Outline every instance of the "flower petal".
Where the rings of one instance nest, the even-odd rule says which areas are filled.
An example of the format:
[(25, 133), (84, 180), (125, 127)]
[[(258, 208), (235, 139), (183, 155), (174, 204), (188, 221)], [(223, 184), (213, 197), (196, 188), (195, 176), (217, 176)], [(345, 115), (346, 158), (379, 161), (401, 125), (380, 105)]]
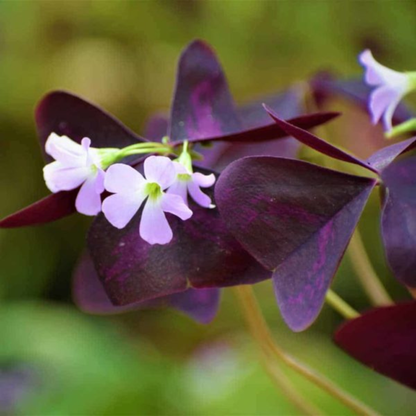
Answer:
[(200, 187), (206, 188), (214, 185), (216, 179), (214, 174), (205, 175), (199, 172), (195, 172), (192, 176), (193, 182), (194, 182)]
[(66, 136), (59, 136), (55, 133), (51, 133), (47, 139), (45, 145), (45, 151), (56, 160), (67, 166), (81, 166), (85, 164), (86, 153), (84, 147), (72, 140)]
[(97, 215), (101, 210), (101, 192), (96, 192), (102, 190), (102, 175), (97, 171), (96, 175), (90, 176), (84, 183), (81, 187), (76, 200), (75, 205), (78, 212), (85, 215), (92, 216)]
[(51, 192), (66, 191), (78, 188), (88, 177), (91, 173), (91, 169), (85, 166), (81, 167), (67, 167), (56, 161), (47, 165), (43, 168), (44, 178), (47, 186)]
[(168, 157), (160, 156), (150, 156), (145, 160), (144, 165), (144, 170), (145, 176), (148, 182), (154, 182), (160, 185), (160, 187), (164, 190), (174, 183), (176, 176), (176, 171), (175, 167), (173, 163)]
[(188, 181), (182, 180), (176, 180), (169, 188), (166, 192), (168, 194), (178, 195), (183, 201), (187, 206), (188, 204), (188, 189), (187, 187)]
[[(397, 105), (399, 101), (397, 99), (398, 93), (386, 85), (381, 87), (377, 88), (371, 93), (369, 101), (369, 107), (372, 117), (372, 121), (375, 125), (379, 121), (381, 117), (391, 103), (397, 100)], [(391, 123), (391, 116), (390, 118), (390, 125)]]
[(116, 228), (121, 229), (127, 225), (137, 212), (147, 195), (142, 191), (140, 191), (111, 195), (105, 199), (102, 205), (102, 210), (107, 220)]
[(179, 195), (165, 193), (162, 197), (161, 202), (161, 207), (164, 212), (167, 212), (177, 216), (178, 217), (183, 220), (187, 220), (192, 216), (192, 212), (185, 203), (183, 199)]
[(161, 207), (161, 201), (156, 201), (148, 199), (144, 207), (140, 223), (140, 236), (151, 245), (158, 244), (164, 245), (170, 242), (173, 236), (171, 228)]
[(403, 84), (407, 82), (407, 78), (406, 74), (393, 70), (381, 64), (375, 60), (370, 50), (365, 50), (359, 57), (360, 62), (365, 66), (366, 70), (365, 79), (368, 84), (375, 86), (384, 84), (391, 85), (398, 85)]
[(142, 189), (146, 182), (143, 176), (135, 169), (128, 165), (124, 164), (115, 164), (110, 166), (106, 172), (104, 183), (105, 189), (110, 192), (115, 193), (127, 193), (139, 191)]
[(192, 181), (188, 182), (188, 190), (190, 195), (195, 202), (201, 206), (207, 208), (212, 207), (212, 203), (211, 199), (208, 195), (204, 194), (196, 183)]

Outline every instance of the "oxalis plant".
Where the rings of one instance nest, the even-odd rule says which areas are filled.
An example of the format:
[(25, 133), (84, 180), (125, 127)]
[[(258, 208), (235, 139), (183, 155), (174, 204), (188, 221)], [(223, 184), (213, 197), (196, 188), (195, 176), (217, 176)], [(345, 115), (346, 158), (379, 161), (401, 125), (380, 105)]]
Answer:
[[(193, 41), (182, 53), (178, 66), (176, 86), (169, 117), (153, 117), (141, 137), (99, 108), (68, 92), (56, 91), (43, 98), (36, 109), (35, 120), (45, 161), (43, 175), (50, 195), (0, 221), (0, 227), (8, 228), (37, 225), (57, 220), (76, 212), (94, 217), (87, 236), (87, 248), (77, 264), (74, 276), (74, 298), (78, 306), (87, 313), (110, 314), (155, 307), (172, 307), (205, 325), (213, 320), (218, 310), (221, 288), (232, 286), (254, 340), (258, 345), (268, 372), (278, 387), (305, 415), (323, 413), (295, 388), (280, 369), (280, 365), (287, 366), (343, 403), (357, 414), (372, 415), (376, 412), (322, 375), (291, 356), (276, 343), (256, 301), (251, 285), (272, 278), (278, 307), (285, 322), (295, 332), (306, 330), (315, 321), (325, 301), (347, 320), (334, 335), (335, 342), (353, 357), (377, 371), (412, 388), (416, 388), (416, 302), (394, 303), (374, 272), (356, 226), (371, 193), (379, 190), (382, 207), (380, 223), (387, 261), (398, 281), (412, 292), (416, 285), (416, 174), (415, 137), (389, 143), (364, 160), (311, 133), (310, 129), (328, 122), (340, 114), (321, 111), (304, 115), (303, 102), (312, 100), (319, 109), (330, 96), (342, 95), (369, 109), (373, 123), (382, 121), (388, 138), (406, 135), (416, 127), (412, 114), (400, 104), (403, 96), (416, 88), (416, 73), (398, 73), (376, 62), (370, 51), (364, 51), (359, 59), (365, 69), (366, 84), (360, 81), (338, 81), (327, 74), (317, 76), (308, 84), (299, 85), (278, 96), (238, 108), (234, 104), (221, 66), (213, 50), (203, 41)], [(361, 315), (329, 288), (349, 244), (360, 273), (360, 283), (375, 308)], [(312, 154), (321, 165), (299, 159), (300, 154)], [(344, 173), (345, 163), (352, 167), (350, 173)]]

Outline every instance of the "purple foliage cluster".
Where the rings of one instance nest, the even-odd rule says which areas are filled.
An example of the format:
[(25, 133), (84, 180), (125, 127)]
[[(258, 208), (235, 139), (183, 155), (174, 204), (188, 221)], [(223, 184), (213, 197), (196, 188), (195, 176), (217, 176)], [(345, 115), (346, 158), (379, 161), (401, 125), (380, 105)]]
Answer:
[[(185, 49), (179, 60), (176, 88), (169, 117), (157, 116), (149, 121), (143, 137), (137, 135), (104, 111), (78, 97), (65, 92), (52, 92), (41, 101), (36, 110), (36, 123), (42, 150), (50, 134), (65, 135), (78, 143), (87, 136), (96, 148), (120, 148), (150, 141), (161, 142), (166, 135), (173, 149), (182, 147), (185, 141), (205, 158), (194, 163), (193, 169), (206, 175), (214, 174), (217, 179), (215, 190), (207, 193), (218, 207), (208, 210), (190, 200), (193, 216), (185, 222), (167, 214), (173, 237), (167, 245), (149, 244), (140, 237), (139, 226), (143, 209), (139, 210), (124, 228), (114, 228), (101, 212), (93, 221), (88, 234), (88, 251), (81, 258), (74, 276), (74, 294), (76, 303), (86, 312), (107, 314), (156, 307), (172, 307), (187, 314), (198, 322), (207, 323), (213, 319), (219, 306), (220, 288), (272, 279), (278, 305), (285, 321), (293, 331), (302, 331), (312, 324), (321, 310), (325, 297), (371, 192), (378, 185), (382, 199), (381, 228), (387, 260), (397, 279), (408, 287), (416, 287), (416, 165), (412, 151), (416, 144), (416, 138), (384, 147), (365, 160), (354, 156), (307, 131), (334, 118), (338, 113), (321, 113), (302, 115), (302, 93), (295, 89), (265, 100), (242, 107), (235, 106), (220, 64), (211, 48), (203, 42), (195, 41)], [(388, 351), (406, 351), (400, 356), (415, 363), (416, 326), (406, 324), (415, 314), (415, 302), (372, 312), (346, 324), (336, 335), (336, 341), (359, 360), (404, 383), (416, 388), (416, 371), (406, 371), (405, 359), (395, 366)], [(74, 213), (78, 189), (55, 193), (0, 221), (0, 227), (9, 228), (47, 223)], [(310, 84), (319, 102), (334, 94), (344, 95), (364, 105), (370, 90), (358, 82), (340, 82), (327, 76), (317, 76)], [(368, 177), (347, 174), (296, 159), (299, 143), (333, 159), (359, 166), (369, 172)], [(393, 334), (399, 345), (391, 349), (386, 344), (383, 353), (373, 354), (387, 334)], [(141, 172), (144, 158), (130, 157), (121, 161)], [(407, 119), (406, 111), (400, 105), (392, 121)], [(52, 160), (45, 154), (47, 163)]]

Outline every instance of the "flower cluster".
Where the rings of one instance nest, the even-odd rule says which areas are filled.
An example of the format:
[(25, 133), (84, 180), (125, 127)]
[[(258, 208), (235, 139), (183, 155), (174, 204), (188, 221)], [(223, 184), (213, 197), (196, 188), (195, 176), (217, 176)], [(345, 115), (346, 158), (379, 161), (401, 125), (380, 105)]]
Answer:
[[(201, 191), (201, 187), (206, 188), (215, 184), (215, 174), (204, 175), (198, 172), (193, 172), (191, 157), (187, 151), (187, 142), (185, 142), (182, 154), (174, 161), (165, 156), (149, 156), (144, 161), (144, 176), (131, 166), (113, 162), (123, 156), (143, 151), (143, 147), (134, 146), (127, 149), (102, 149), (92, 148), (90, 138), (83, 138), (80, 145), (67, 137), (52, 133), (48, 138), (45, 145), (46, 153), (56, 159), (44, 167), (44, 177), (47, 187), (54, 193), (79, 189), (75, 204), (77, 211), (86, 215), (96, 215), (102, 211), (109, 222), (115, 227), (121, 229), (127, 225), (140, 208), (144, 204), (140, 226), (140, 236), (150, 244), (168, 244), (174, 236), (164, 213), (170, 213), (184, 220), (190, 219), (192, 212), (188, 206), (188, 192), (196, 203), (205, 208), (213, 207), (210, 197)], [(108, 196), (101, 204), (101, 196), (105, 190), (114, 195)]]

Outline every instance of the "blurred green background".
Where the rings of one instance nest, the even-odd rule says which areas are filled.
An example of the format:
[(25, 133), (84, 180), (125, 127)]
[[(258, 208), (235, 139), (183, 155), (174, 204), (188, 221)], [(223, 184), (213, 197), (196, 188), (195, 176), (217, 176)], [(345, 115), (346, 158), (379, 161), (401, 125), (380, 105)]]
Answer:
[[(280, 90), (305, 79), (319, 69), (332, 69), (342, 75), (362, 74), (356, 57), (361, 50), (369, 46), (381, 62), (400, 70), (415, 70), (416, 1), (188, 1), (0, 1), (0, 217), (4, 216), (47, 194), (41, 172), (42, 162), (33, 121), (33, 109), (44, 94), (53, 89), (68, 89), (106, 108), (139, 133), (151, 112), (168, 109), (173, 91), (176, 62), (181, 49), (194, 38), (205, 39), (214, 46), (226, 71), (234, 97), (241, 102)], [(219, 316), (208, 326), (201, 326), (170, 310), (136, 312), (113, 317), (88, 316), (77, 310), (71, 300), (71, 273), (83, 245), (89, 219), (74, 216), (47, 226), (0, 231), (0, 414), (46, 415), (297, 415), (297, 410), (276, 390), (261, 366), (258, 353), (247, 333), (231, 291), (225, 289)], [(303, 334), (291, 334), (281, 322), (269, 281), (255, 287), (262, 307), (279, 343), (384, 414), (412, 415), (416, 407), (416, 394), (360, 365), (332, 345), (331, 334), (342, 320), (326, 306), (317, 323)], [(387, 272), (378, 235), (379, 200), (374, 195), (361, 224), (363, 235), (376, 269), (396, 299), (407, 296)], [(336, 290), (360, 311), (370, 306), (357, 283), (349, 260), (345, 258), (335, 283)], [(298, 389), (330, 414), (350, 414), (348, 410), (298, 377), (293, 377)], [(365, 135), (351, 130), (347, 122), (339, 120), (331, 128), (347, 148), (350, 141), (365, 140)], [(14, 397), (7, 397), (1, 380), (12, 380), (19, 388)], [(341, 108), (353, 112), (342, 103), (334, 103), (334, 109)], [(377, 129), (366, 126), (366, 130), (378, 135)]]

